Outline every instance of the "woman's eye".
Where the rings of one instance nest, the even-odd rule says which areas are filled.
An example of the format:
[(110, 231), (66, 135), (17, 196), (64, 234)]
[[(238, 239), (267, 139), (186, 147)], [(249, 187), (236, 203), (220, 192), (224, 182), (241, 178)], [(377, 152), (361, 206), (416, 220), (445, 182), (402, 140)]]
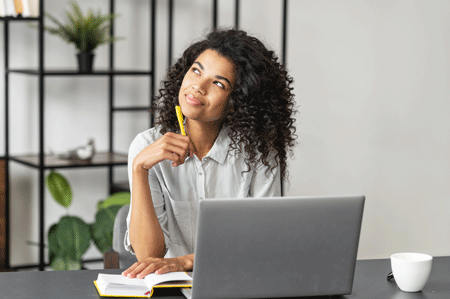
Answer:
[(197, 74), (200, 74), (200, 71), (198, 69), (194, 68), (193, 67), (193, 72)]
[(221, 88), (224, 89), (225, 89), (225, 87), (221, 82), (217, 81), (214, 83)]

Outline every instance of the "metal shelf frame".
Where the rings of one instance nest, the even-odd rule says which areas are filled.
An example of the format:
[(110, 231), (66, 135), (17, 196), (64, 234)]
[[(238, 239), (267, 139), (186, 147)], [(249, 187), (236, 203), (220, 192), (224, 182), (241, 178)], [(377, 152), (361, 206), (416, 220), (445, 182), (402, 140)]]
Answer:
[[(156, 0), (151, 0), (149, 16), (151, 17), (150, 24), (150, 61), (149, 70), (115, 70), (114, 65), (114, 43), (109, 44), (109, 67), (105, 70), (97, 70), (88, 74), (66, 69), (56, 70), (45, 69), (44, 64), (45, 49), (44, 38), (44, 22), (45, 0), (40, 0), (39, 17), (28, 18), (18, 17), (1, 17), (0, 21), (4, 22), (4, 49), (5, 91), (5, 147), (6, 169), (6, 210), (9, 211), (10, 203), (10, 162), (15, 162), (38, 170), (39, 188), (38, 194), (39, 200), (39, 240), (38, 244), (39, 254), (39, 261), (37, 265), (26, 265), (14, 267), (14, 270), (38, 267), (42, 272), (46, 266), (44, 250), (45, 230), (45, 172), (50, 169), (63, 168), (75, 169), (80, 168), (103, 167), (108, 168), (108, 189), (110, 193), (114, 190), (123, 189), (123, 187), (116, 187), (114, 181), (114, 167), (127, 165), (127, 154), (114, 152), (114, 116), (115, 112), (127, 111), (132, 112), (149, 111), (149, 126), (153, 125), (153, 116), (150, 112), (155, 89), (154, 74), (155, 70)], [(45, 143), (44, 133), (45, 107), (45, 78), (56, 77), (90, 76), (94, 77), (101, 76), (108, 78), (108, 99), (109, 104), (108, 115), (109, 146), (107, 153), (97, 153), (91, 162), (64, 160), (44, 153)], [(38, 77), (38, 117), (39, 145), (37, 154), (26, 156), (12, 156), (10, 152), (10, 132), (9, 100), (10, 94), (9, 83), (11, 75), (30, 75)], [(10, 26), (11, 22), (38, 22), (38, 69), (18, 69), (10, 68), (9, 61)], [(149, 105), (144, 107), (114, 107), (114, 80), (115, 76), (149, 76), (150, 83)], [(10, 222), (9, 213), (7, 213), (6, 224), (7, 235), (6, 240), (6, 269), (10, 268), (10, 242), (9, 238)], [(115, 0), (109, 0), (109, 13), (115, 13)], [(109, 33), (114, 35), (114, 20)]]
[[(38, 267), (42, 272), (46, 266), (44, 254), (45, 221), (44, 212), (45, 202), (44, 198), (45, 184), (45, 171), (52, 168), (75, 168), (108, 167), (109, 191), (124, 189), (123, 183), (118, 183), (115, 187), (113, 167), (126, 165), (126, 154), (114, 153), (114, 137), (113, 132), (114, 112), (131, 111), (148, 111), (155, 93), (155, 53), (156, 31), (156, 0), (151, 0), (150, 9), (150, 71), (128, 70), (114, 70), (114, 44), (109, 44), (109, 70), (98, 70), (89, 74), (82, 74), (75, 70), (44, 70), (44, 22), (45, 0), (40, 0), (39, 17), (27, 18), (0, 17), (0, 21), (4, 22), (5, 100), (5, 134), (6, 182), (6, 208), (9, 212), (10, 187), (10, 180), (9, 163), (13, 161), (37, 169), (39, 174), (39, 265), (25, 265), (21, 267), (14, 267), (14, 270)], [(44, 105), (45, 87), (45, 78), (55, 76), (108, 76), (109, 120), (109, 152), (103, 154), (104, 161), (88, 163), (83, 162), (71, 164), (44, 154), (44, 129), (45, 109)], [(9, 130), (9, 78), (11, 74), (31, 75), (38, 76), (38, 93), (39, 133), (39, 154), (30, 156), (11, 156), (9, 148), (10, 135)], [(10, 22), (25, 22), (38, 22), (38, 33), (39, 37), (38, 48), (39, 64), (38, 69), (9, 69), (9, 52), (10, 30), (9, 26)], [(150, 76), (150, 86), (149, 107), (114, 107), (114, 80), (115, 76)], [(288, 0), (279, 0), (283, 7), (282, 24), (282, 63), (286, 68), (287, 62), (287, 38)], [(168, 69), (172, 65), (173, 31), (173, 22), (174, 0), (168, 0)], [(217, 28), (218, 20), (218, 0), (213, 0), (212, 19), (213, 30)], [(235, 0), (235, 12), (234, 27), (239, 29), (240, 23), (240, 0)], [(7, 262), (6, 267), (10, 268), (9, 259), (10, 253), (8, 234), (6, 240), (6, 252)], [(110, 13), (115, 13), (115, 0), (109, 0)], [(6, 225), (7, 234), (10, 229), (9, 213), (7, 212)], [(154, 122), (154, 117), (150, 112), (150, 128)], [(114, 25), (111, 25), (110, 35), (114, 35)], [(281, 181), (282, 187), (283, 196), (283, 181)]]

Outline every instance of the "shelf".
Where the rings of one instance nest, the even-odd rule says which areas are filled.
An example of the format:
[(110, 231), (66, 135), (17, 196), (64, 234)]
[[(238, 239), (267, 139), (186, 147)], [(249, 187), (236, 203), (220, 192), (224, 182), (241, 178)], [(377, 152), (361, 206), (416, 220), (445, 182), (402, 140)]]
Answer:
[(129, 182), (127, 181), (125, 182), (118, 182), (113, 184), (112, 186), (113, 192), (111, 193), (122, 192), (130, 192)]
[[(109, 53), (103, 58), (108, 58), (108, 64), (101, 67), (95, 68), (91, 73), (81, 73), (75, 65), (69, 67), (58, 65), (48, 67), (44, 65), (44, 56), (48, 54), (44, 31), (39, 31), (44, 28), (45, 0), (39, 0), (39, 17), (0, 17), (0, 22), (4, 22), (4, 44), (5, 62), (2, 68), (5, 75), (5, 86), (4, 90), (5, 100), (5, 158), (7, 162), (6, 191), (7, 196), (6, 203), (10, 202), (8, 162), (20, 164), (27, 167), (36, 169), (39, 175), (39, 184), (43, 183), (45, 172), (50, 169), (68, 169), (83, 168), (87, 170), (100, 167), (107, 168), (109, 190), (125, 191), (129, 189), (127, 182), (115, 182), (115, 173), (116, 167), (125, 168), (128, 162), (128, 157), (126, 153), (119, 153), (114, 150), (115, 139), (114, 112), (150, 112), (150, 126), (152, 126), (153, 116), (150, 111), (152, 104), (152, 98), (155, 93), (155, 58), (156, 52), (154, 46), (156, 42), (156, 0), (150, 0), (150, 33), (149, 40), (151, 45), (149, 49), (150, 59), (148, 68), (144, 65), (139, 65), (135, 67), (124, 65), (122, 69), (117, 70), (114, 66), (114, 43), (109, 45)], [(45, 91), (46, 84), (50, 84), (47, 77), (68, 79), (72, 80), (76, 77), (92, 80), (96, 78), (107, 81), (108, 100), (108, 108), (106, 112), (108, 116), (108, 141), (109, 145), (104, 152), (97, 153), (91, 161), (74, 160), (61, 158), (57, 155), (45, 155), (44, 149), (45, 145), (43, 136), (45, 129), (44, 109), (45, 105)], [(9, 89), (12, 77), (16, 78), (16, 74), (20, 76), (33, 76), (39, 80), (35, 95), (40, 99), (37, 104), (39, 137), (39, 151), (32, 154), (19, 155), (11, 156), (9, 150), (10, 130), (8, 125), (10, 96), (15, 91)], [(16, 26), (12, 25), (17, 22), (34, 22), (39, 26), (33, 31), (37, 34), (38, 42), (38, 47), (33, 53), (37, 51), (38, 59), (36, 65), (10, 66), (10, 38), (15, 34), (10, 32)], [(116, 82), (115, 78), (121, 79), (143, 79), (149, 83), (149, 89), (148, 106), (143, 102), (136, 104), (125, 102), (120, 106), (115, 106)], [(36, 266), (41, 270), (45, 269), (45, 219), (45, 188), (41, 184), (38, 189), (38, 208), (39, 218), (36, 224), (39, 230), (39, 262)], [(5, 236), (6, 244), (5, 255), (9, 269), (10, 247), (9, 236)], [(114, 12), (115, 0), (110, 0), (109, 11)], [(9, 232), (9, 218), (7, 218), (5, 227)], [(75, 58), (76, 51), (67, 54)], [(111, 22), (111, 29), (114, 28), (114, 22)], [(169, 52), (171, 52), (171, 43), (169, 43)]]
[(137, 107), (139, 106), (134, 107), (131, 106), (127, 107), (115, 107), (111, 109), (114, 111), (122, 111), (122, 112), (137, 111), (150, 112), (150, 107), (148, 106), (143, 106)]
[(16, 22), (27, 21), (39, 21), (40, 19), (40, 17), (18, 17), (9, 16), (5, 17), (0, 17), (0, 21), (12, 21)]
[[(119, 165), (127, 165), (128, 159), (126, 154), (117, 153), (101, 152), (96, 154), (91, 161), (87, 161), (66, 159), (62, 159), (55, 155), (46, 155), (44, 159), (44, 169), (69, 168), (92, 167), (116, 166)], [(10, 157), (10, 160), (29, 166), (36, 168), (39, 168), (39, 155), (27, 155), (23, 156), (14, 156)]]
[[(90, 73), (82, 73), (76, 70), (66, 70), (62, 69), (60, 70), (44, 70), (42, 75), (47, 76), (107, 76), (111, 75), (126, 76), (152, 76), (154, 72), (148, 71), (124, 70), (116, 70), (112, 71), (108, 70), (97, 70)], [(31, 75), (40, 75), (39, 70), (33, 69), (10, 69), (6, 72), (11, 73)]]

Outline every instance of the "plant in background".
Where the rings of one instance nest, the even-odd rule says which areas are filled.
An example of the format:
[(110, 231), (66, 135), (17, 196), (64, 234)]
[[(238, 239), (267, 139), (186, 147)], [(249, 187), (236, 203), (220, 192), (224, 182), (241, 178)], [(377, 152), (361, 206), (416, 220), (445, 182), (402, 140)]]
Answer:
[[(81, 64), (83, 61), (79, 59), (89, 57), (93, 59), (93, 51), (99, 46), (103, 44), (111, 43), (119, 39), (109, 35), (112, 20), (118, 16), (115, 14), (110, 14), (102, 15), (99, 10), (96, 15), (91, 9), (88, 9), (87, 13), (84, 15), (79, 6), (75, 1), (69, 2), (72, 11), (66, 11), (67, 23), (65, 24), (50, 14), (46, 13), (46, 15), (57, 27), (51, 27), (45, 26), (44, 29), (50, 33), (59, 36), (69, 43), (73, 43), (79, 52), (78, 55), (80, 66), (80, 71), (86, 71)], [(92, 68), (92, 60), (90, 62)]]
[(112, 195), (103, 201), (99, 201), (97, 205), (97, 211), (95, 217), (95, 222), (90, 225), (91, 229), (92, 238), (94, 243), (99, 250), (103, 253), (107, 252), (112, 246), (112, 241), (114, 226), (114, 221), (118, 211), (122, 206), (130, 204), (130, 192), (120, 192)]
[[(48, 232), (48, 238), (49, 260), (51, 267), (55, 270), (77, 270), (82, 268), (82, 257), (88, 249), (92, 240), (98, 249), (103, 253), (109, 250), (112, 246), (112, 239), (115, 217), (118, 211), (121, 207), (130, 203), (130, 194), (127, 192), (121, 192), (112, 195), (106, 199), (98, 202), (94, 224), (88, 224), (79, 217), (66, 215), (62, 217), (58, 223), (52, 225)], [(52, 170), (46, 179), (46, 184), (50, 193), (55, 200), (64, 207), (68, 208), (72, 202), (72, 190), (66, 178), (60, 174)]]

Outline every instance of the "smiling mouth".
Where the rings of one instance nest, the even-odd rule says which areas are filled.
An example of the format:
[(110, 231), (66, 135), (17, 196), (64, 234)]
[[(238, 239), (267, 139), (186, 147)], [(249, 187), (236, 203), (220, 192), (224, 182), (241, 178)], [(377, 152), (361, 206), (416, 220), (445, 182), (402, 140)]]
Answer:
[(193, 96), (194, 95), (189, 94), (187, 95), (186, 96), (186, 100), (188, 104), (196, 106), (202, 105), (202, 102)]

